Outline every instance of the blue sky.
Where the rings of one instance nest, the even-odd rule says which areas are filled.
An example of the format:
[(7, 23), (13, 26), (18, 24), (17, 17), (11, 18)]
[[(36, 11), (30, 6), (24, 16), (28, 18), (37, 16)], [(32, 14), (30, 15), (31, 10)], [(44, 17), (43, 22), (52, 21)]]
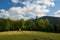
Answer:
[[(53, 3), (52, 2), (48, 0), (46, 1), (47, 3), (45, 3), (44, 0), (42, 4), (44, 4), (43, 6), (40, 5), (38, 5), (39, 3), (37, 3), (38, 2), (37, 0), (32, 0), (36, 2), (36, 4), (34, 3), (34, 4), (27, 0), (0, 0), (0, 19), (2, 17), (2, 18), (21, 19), (21, 18), (29, 19), (29, 18), (35, 18), (36, 15), (37, 15), (38, 12), (39, 18), (40, 16), (46, 16), (47, 15), (47, 16), (56, 16), (57, 15), (58, 17), (60, 17), (58, 14), (58, 13), (60, 13), (59, 9), (60, 10), (60, 0), (54, 0)], [(49, 2), (51, 3), (49, 4)], [(30, 10), (28, 11), (28, 9)], [(6, 12), (5, 14), (4, 12)], [(15, 13), (14, 15), (13, 13)], [(36, 6), (36, 7), (33, 7)], [(26, 2), (24, 3), (24, 2)], [(40, 9), (39, 8), (40, 7)], [(33, 8), (31, 9), (31, 8)], [(16, 10), (18, 10), (16, 11)], [(25, 11), (25, 10), (27, 10)], [(37, 11), (37, 10), (39, 10)], [(19, 12), (19, 11), (21, 11)], [(32, 11), (34, 11), (32, 12)], [(19, 13), (21, 13), (19, 14)], [(44, 13), (46, 13), (44, 14)], [(37, 2), (36, 2), (37, 1)], [(33, 4), (33, 5), (32, 4)], [(47, 5), (47, 6), (46, 6)], [(50, 5), (50, 6), (49, 6)], [(42, 7), (42, 8), (41, 7)], [(42, 10), (43, 9), (43, 10)], [(2, 11), (1, 11), (2, 10)], [(41, 10), (42, 10), (42, 11)], [(35, 12), (36, 11), (36, 12)], [(40, 11), (40, 12), (39, 12)], [(41, 14), (40, 13), (41, 13)], [(13, 14), (13, 15), (12, 14)], [(12, 15), (12, 16), (11, 16)]]
[(60, 10), (60, 0), (54, 0), (55, 4), (55, 6), (48, 9), (50, 9), (51, 10), (49, 14), (48, 15), (52, 14), (50, 15), (52, 15), (58, 10)]
[(0, 9), (4, 9), (8, 10), (10, 8), (14, 6), (19, 6), (23, 7), (24, 5), (17, 3), (19, 4), (12, 3), (12, 1), (10, 0), (0, 0)]

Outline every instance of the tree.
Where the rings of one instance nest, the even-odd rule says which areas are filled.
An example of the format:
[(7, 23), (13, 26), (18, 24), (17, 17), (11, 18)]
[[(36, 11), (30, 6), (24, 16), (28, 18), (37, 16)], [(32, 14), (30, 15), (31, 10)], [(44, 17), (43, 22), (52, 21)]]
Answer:
[(45, 30), (45, 21), (42, 19), (38, 20), (36, 20), (36, 24), (35, 22), (36, 26), (37, 31), (41, 31)]
[(40, 26), (42, 31), (45, 31), (46, 30), (45, 21), (42, 19), (40, 19)]
[(21, 19), (19, 22), (19, 29), (24, 29), (25, 28), (24, 23), (24, 19)]
[(57, 32), (60, 32), (60, 24), (56, 24), (57, 30)]
[(6, 21), (5, 30), (8, 31), (10, 30), (10, 24), (9, 20)]
[(46, 29), (45, 27), (46, 30), (44, 31), (50, 31), (51, 28), (50, 23), (48, 19), (45, 20), (45, 25)]
[(2, 29), (2, 31), (5, 31), (6, 20), (5, 19), (1, 19), (0, 21), (0, 25)]
[(60, 18), (56, 24), (55, 22), (54, 28), (54, 32), (56, 32), (60, 33)]
[(27, 22), (27, 29), (32, 31), (36, 29), (35, 24), (30, 18)]

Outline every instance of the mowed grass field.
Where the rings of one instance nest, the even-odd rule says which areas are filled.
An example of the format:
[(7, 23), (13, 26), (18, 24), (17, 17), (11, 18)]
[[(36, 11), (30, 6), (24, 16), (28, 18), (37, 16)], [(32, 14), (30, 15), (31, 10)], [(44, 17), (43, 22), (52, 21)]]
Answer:
[(60, 40), (60, 33), (50, 33), (42, 32), (30, 31), (10, 31), (6, 32), (0, 32), (0, 40)]

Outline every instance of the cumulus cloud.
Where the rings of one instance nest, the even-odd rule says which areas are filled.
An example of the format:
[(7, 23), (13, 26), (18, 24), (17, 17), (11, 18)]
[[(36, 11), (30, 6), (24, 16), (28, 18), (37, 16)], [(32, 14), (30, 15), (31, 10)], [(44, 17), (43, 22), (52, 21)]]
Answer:
[(18, 3), (20, 1), (18, 0), (10, 0), (14, 3)]
[(39, 18), (40, 17), (44, 16), (49, 12), (51, 11), (47, 8), (55, 6), (55, 4), (53, 0), (24, 0), (23, 2), (20, 0), (12, 0), (13, 3), (20, 3), (26, 6), (22, 7), (18, 6), (20, 7), (12, 7), (8, 10), (7, 11), (5, 10), (1, 10), (1, 14), (0, 12), (1, 15), (4, 14), (3, 16), (4, 16), (11, 19), (17, 19), (15, 20), (19, 19), (23, 19), (22, 18), (26, 19), (35, 18), (37, 14)]
[(37, 5), (41, 4), (49, 6), (55, 6), (54, 0), (33, 0), (35, 1), (31, 0), (25, 0), (26, 1), (20, 3), (23, 3), (25, 5), (36, 4)]
[(55, 12), (54, 16), (56, 17), (60, 17), (60, 10), (59, 10)]
[(0, 19), (1, 17), (4, 18), (8, 18), (9, 14), (10, 16), (9, 12), (4, 9), (1, 9), (0, 12)]

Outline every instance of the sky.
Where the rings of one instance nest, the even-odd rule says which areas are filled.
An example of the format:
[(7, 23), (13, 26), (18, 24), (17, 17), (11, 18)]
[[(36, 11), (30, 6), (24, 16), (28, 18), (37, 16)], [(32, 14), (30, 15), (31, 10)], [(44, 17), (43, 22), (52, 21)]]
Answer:
[(45, 16), (49, 16), (60, 17), (60, 0), (0, 0), (0, 18), (9, 18), (15, 20), (25, 19), (25, 20), (33, 18), (36, 18), (36, 15), (39, 17)]

